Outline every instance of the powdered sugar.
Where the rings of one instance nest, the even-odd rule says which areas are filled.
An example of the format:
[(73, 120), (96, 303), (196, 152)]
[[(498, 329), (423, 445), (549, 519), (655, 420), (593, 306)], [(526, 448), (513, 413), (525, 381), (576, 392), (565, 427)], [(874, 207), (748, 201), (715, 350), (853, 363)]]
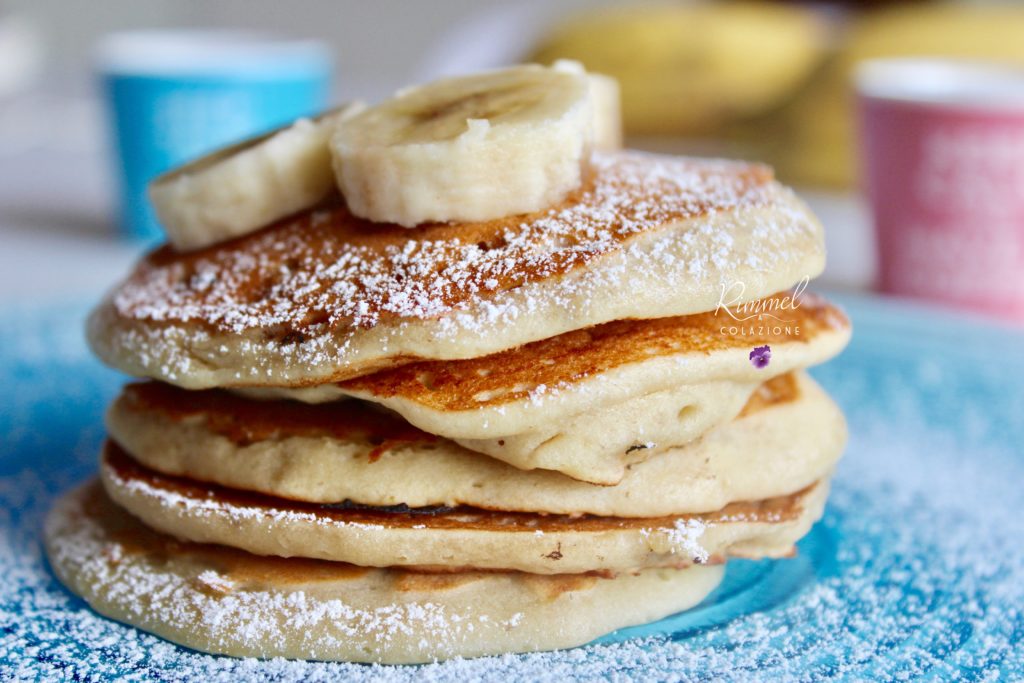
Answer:
[[(232, 592), (235, 587), (233, 581), (217, 572), (212, 570), (207, 570), (200, 573), (196, 578), (196, 582), (203, 588), (218, 594), (227, 594)], [(120, 561), (121, 557), (116, 560), (112, 560), (115, 564)]]
[[(118, 602), (132, 606), (136, 618), (162, 621), (174, 628), (188, 628), (197, 614), (204, 627), (215, 633), (229, 629), (245, 645), (256, 647), (263, 643), (281, 646), (282, 633), (279, 625), (283, 621), (298, 629), (311, 629), (325, 620), (344, 627), (343, 636), (350, 638), (362, 637), (368, 633), (384, 647), (396, 634), (410, 631), (413, 627), (422, 630), (440, 646), (449, 643), (463, 628), (464, 618), (448, 613), (444, 606), (430, 602), (415, 602), (387, 605), (370, 610), (356, 609), (337, 599), (317, 599), (301, 590), (285, 593), (276, 593), (257, 590), (234, 591), (233, 583), (212, 570), (202, 571), (195, 581), (210, 590), (200, 590), (186, 577), (152, 563), (147, 566), (126, 562), (110, 562), (102, 551), (109, 541), (97, 535), (95, 527), (77, 525), (72, 521), (55, 546), (58, 563), (81, 567), (80, 571), (89, 576), (107, 592), (119, 595)], [(310, 650), (326, 652), (348, 643), (328, 637), (321, 642), (308, 643)]]
[[(197, 258), (160, 259), (147, 265), (130, 284), (118, 290), (113, 302), (122, 314), (139, 319), (174, 322), (200, 320), (233, 332), (284, 325), (290, 329), (309, 327), (309, 317), (318, 312), (316, 323), (350, 322), (355, 327), (373, 326), (381, 315), (424, 319), (440, 316), (479, 292), (510, 288), (555, 275), (615, 249), (626, 237), (650, 230), (670, 220), (767, 203), (772, 193), (763, 168), (727, 162), (695, 161), (636, 154), (599, 156), (595, 159), (595, 185), (577, 201), (522, 222), (507, 221), (494, 244), (468, 242), (435, 229), (439, 239), (387, 240), (385, 245), (353, 235), (350, 240), (337, 240), (315, 230), (333, 226), (333, 219), (327, 211), (256, 237), (244, 247), (218, 250)], [(711, 260), (727, 259), (732, 239), (724, 233)], [(716, 231), (705, 223), (689, 239)]]
[(135, 493), (160, 502), (163, 508), (169, 510), (177, 510), (181, 515), (193, 517), (222, 516), (228, 512), (232, 518), (239, 520), (257, 520), (267, 524), (270, 529), (277, 525), (298, 522), (323, 526), (343, 526), (350, 529), (366, 531), (379, 531), (385, 529), (382, 525), (346, 520), (341, 520), (301, 509), (278, 508), (250, 505), (233, 501), (229, 503), (219, 500), (216, 496), (202, 497), (180, 493), (165, 487), (155, 486), (144, 480), (132, 478), (123, 478), (115, 469), (107, 468), (106, 473), (121, 488), (130, 493)]
[[(276, 592), (254, 589), (235, 591), (233, 583), (212, 570), (201, 571), (194, 580), (158, 562), (110, 562), (103, 551), (110, 541), (98, 534), (95, 526), (78, 524), (76, 519), (63, 520), (60, 541), (54, 545), (56, 563), (75, 568), (118, 603), (130, 607), (135, 619), (164, 622), (170, 629), (191, 629), (197, 618), (201, 628), (247, 647), (285, 647), (282, 624), (287, 624), (290, 631), (306, 632), (305, 650), (327, 654), (356, 641), (369, 640), (384, 648), (398, 635), (419, 632), (430, 639), (429, 646), (440, 653), (472, 625), (468, 617), (452, 613), (443, 605), (428, 601), (410, 601), (366, 609), (354, 607), (339, 599), (322, 599), (301, 590)], [(329, 622), (333, 628), (316, 636), (311, 635), (323, 622)]]
[(700, 539), (708, 527), (708, 524), (699, 519), (678, 519), (674, 526), (666, 532), (674, 552), (684, 554), (698, 563), (706, 562), (709, 556), (707, 551), (700, 543)]

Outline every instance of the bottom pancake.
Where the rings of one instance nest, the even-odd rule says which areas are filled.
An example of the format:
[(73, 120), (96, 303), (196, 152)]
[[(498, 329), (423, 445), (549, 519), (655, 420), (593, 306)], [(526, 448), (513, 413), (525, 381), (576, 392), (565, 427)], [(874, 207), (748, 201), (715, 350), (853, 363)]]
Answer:
[(716, 587), (723, 568), (711, 566), (683, 569), (653, 569), (612, 579), (575, 575), (538, 576), (512, 572), (421, 573), (392, 569), (368, 569), (335, 562), (260, 557), (226, 547), (179, 542), (145, 527), (112, 503), (97, 483), (89, 483), (57, 503), (45, 524), (46, 547), (53, 569), (63, 583), (101, 613), (183, 645), (211, 653), (265, 658), (276, 657), (358, 662), (413, 663), (460, 657), (556, 649), (577, 646), (618, 628), (652, 621), (696, 605)]
[(223, 544), (261, 555), (293, 556), (344, 562), (371, 567), (412, 567), (431, 570), (472, 568), (545, 574), (608, 573), (722, 562), (727, 557), (789, 557), (795, 544), (821, 515), (829, 488), (825, 479), (791, 495), (750, 502), (732, 503), (715, 512), (645, 518), (574, 516), (491, 511), (468, 507), (391, 510), (300, 503), (164, 475), (137, 464), (113, 442), (107, 442), (100, 466), (101, 481), (111, 498), (150, 527), (189, 541)]

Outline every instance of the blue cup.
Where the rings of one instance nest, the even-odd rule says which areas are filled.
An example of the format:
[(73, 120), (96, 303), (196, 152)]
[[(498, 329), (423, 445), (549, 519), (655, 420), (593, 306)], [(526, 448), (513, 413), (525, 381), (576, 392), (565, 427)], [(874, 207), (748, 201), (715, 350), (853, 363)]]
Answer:
[(146, 193), (148, 183), (161, 173), (225, 145), (274, 128), (304, 116), (319, 113), (328, 107), (333, 61), (330, 51), (320, 42), (284, 40), (261, 34), (233, 31), (184, 31), (137, 31), (115, 34), (104, 39), (99, 50), (99, 66), (111, 121), (120, 181), (120, 222), (124, 235), (148, 241), (156, 241), (163, 236)]

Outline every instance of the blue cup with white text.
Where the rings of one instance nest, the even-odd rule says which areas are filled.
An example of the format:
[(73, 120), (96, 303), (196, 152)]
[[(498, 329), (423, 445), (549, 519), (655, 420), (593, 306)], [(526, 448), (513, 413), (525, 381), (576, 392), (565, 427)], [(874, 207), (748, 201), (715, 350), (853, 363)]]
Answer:
[(183, 30), (179, 31), (135, 31), (109, 35), (99, 47), (99, 66), (110, 119), (120, 186), (120, 222), (124, 235), (153, 242), (163, 237), (146, 193), (148, 183), (159, 174), (225, 145), (327, 109), (334, 62), (328, 47), (317, 41), (283, 39), (252, 32)]

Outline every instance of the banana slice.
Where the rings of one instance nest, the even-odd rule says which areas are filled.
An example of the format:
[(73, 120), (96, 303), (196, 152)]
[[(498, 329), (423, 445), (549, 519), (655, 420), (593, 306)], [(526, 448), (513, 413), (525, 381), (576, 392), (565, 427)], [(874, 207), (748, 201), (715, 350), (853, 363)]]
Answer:
[(587, 75), (593, 112), (593, 149), (601, 151), (609, 151), (621, 149), (623, 140), (620, 88), (617, 80), (607, 75), (592, 72), (587, 73), (579, 61), (561, 59), (553, 63), (553, 68)]
[(357, 111), (362, 105), (345, 105), (312, 119), (301, 119), (288, 126), (217, 151), (156, 178), (149, 187), (149, 195), (159, 220), (172, 244), (181, 251), (193, 250), (254, 231), (285, 216), (318, 203), (335, 188), (328, 142), (337, 121)]
[(621, 150), (623, 143), (621, 104), (619, 84), (616, 79), (606, 75), (591, 72), (588, 76), (594, 109), (594, 149), (601, 151)]
[(355, 115), (336, 128), (331, 145), (338, 184), (352, 212), (373, 221), (395, 223), (409, 228), (425, 222), (485, 220), (540, 210), (557, 203), (581, 184), (593, 142), (593, 108), (588, 77), (580, 67), (527, 65), (440, 81), (399, 92), (395, 97)]

